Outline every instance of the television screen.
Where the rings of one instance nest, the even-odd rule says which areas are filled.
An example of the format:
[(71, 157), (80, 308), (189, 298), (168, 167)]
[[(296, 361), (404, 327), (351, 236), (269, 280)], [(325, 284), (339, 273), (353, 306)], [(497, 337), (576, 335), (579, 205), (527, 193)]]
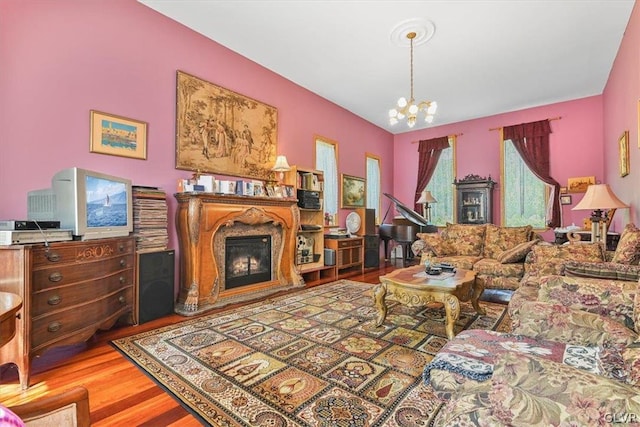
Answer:
[(128, 197), (125, 183), (97, 177), (96, 176), (86, 175), (86, 224), (88, 228), (99, 227), (127, 226), (127, 221)]

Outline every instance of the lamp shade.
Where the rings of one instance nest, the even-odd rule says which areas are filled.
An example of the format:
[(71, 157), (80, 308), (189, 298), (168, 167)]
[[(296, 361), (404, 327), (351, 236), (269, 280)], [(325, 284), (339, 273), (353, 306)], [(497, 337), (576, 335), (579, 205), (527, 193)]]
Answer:
[(437, 203), (437, 201), (433, 196), (430, 191), (423, 191), (420, 198), (418, 199), (417, 203)]
[(292, 170), (288, 163), (285, 155), (278, 155), (276, 159), (275, 165), (273, 166), (272, 171), (281, 172)]
[(589, 185), (585, 194), (581, 201), (577, 205), (572, 208), (572, 210), (589, 210), (627, 208), (629, 207), (616, 196), (610, 188), (608, 184), (595, 184), (593, 185)]

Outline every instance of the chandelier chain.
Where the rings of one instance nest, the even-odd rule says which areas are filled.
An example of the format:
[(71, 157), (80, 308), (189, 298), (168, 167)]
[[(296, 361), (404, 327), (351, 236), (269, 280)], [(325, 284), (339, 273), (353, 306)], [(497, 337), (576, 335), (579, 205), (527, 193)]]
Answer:
[(413, 63), (413, 40), (415, 36), (414, 37), (410, 37), (410, 98), (410, 102), (414, 100), (414, 84)]

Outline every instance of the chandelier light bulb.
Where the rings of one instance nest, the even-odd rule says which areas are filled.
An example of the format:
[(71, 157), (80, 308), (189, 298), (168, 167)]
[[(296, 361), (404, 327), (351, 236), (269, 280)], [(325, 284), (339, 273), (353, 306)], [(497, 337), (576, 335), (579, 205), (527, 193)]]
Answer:
[(417, 120), (417, 116), (420, 111), (425, 113), (425, 123), (431, 123), (437, 108), (437, 103), (434, 101), (423, 101), (416, 104), (413, 91), (414, 87), (413, 82), (413, 43), (414, 39), (417, 35), (417, 33), (412, 31), (406, 34), (406, 36), (410, 42), (410, 63), (411, 91), (409, 100), (402, 96), (397, 102), (397, 108), (389, 109), (389, 121), (392, 126), (406, 117), (408, 127), (413, 128)]

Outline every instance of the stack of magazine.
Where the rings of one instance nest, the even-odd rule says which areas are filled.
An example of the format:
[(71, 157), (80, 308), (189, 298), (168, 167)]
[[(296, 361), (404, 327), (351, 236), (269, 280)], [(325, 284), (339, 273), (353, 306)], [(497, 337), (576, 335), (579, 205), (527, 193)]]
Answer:
[(153, 187), (133, 186), (132, 196), (133, 198), (133, 209), (134, 235), (136, 242), (136, 250), (139, 252), (146, 252), (166, 250), (168, 246), (168, 210), (165, 192), (157, 187)]

